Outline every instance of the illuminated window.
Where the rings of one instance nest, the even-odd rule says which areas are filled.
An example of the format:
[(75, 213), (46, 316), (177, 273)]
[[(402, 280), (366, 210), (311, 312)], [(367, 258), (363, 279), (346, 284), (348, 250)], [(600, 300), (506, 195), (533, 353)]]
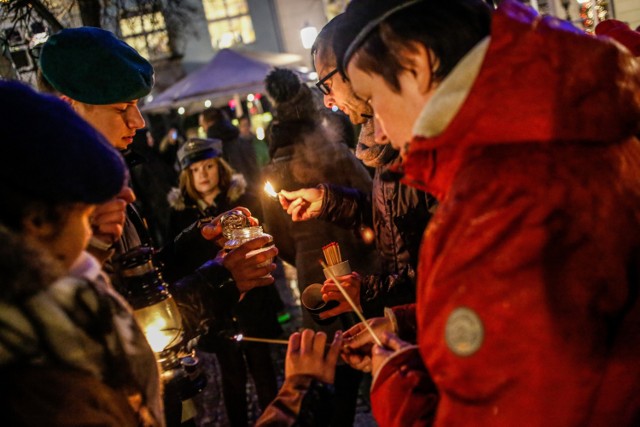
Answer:
[(147, 13), (136, 11), (126, 11), (121, 14), (120, 27), (122, 39), (134, 48), (144, 57), (150, 60), (156, 59), (165, 58), (171, 55), (171, 51), (169, 45), (169, 39), (164, 18), (161, 12), (157, 11), (152, 11)]
[(208, 25), (212, 45), (214, 49), (228, 48), (237, 45), (252, 43), (255, 39), (255, 34), (246, 0), (203, 0), (203, 4)]

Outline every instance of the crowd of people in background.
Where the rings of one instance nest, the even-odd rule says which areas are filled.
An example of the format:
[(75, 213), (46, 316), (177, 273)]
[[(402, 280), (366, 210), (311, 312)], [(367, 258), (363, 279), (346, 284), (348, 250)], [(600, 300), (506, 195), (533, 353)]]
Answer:
[[(154, 261), (135, 268), (159, 268), (164, 300), (170, 292), (182, 318), (180, 353), (196, 359), (220, 393), (195, 399), (197, 412), (204, 414), (222, 398), (228, 426), (354, 426), (357, 397), (363, 391), (379, 426), (502, 426), (640, 426), (640, 33), (615, 20), (601, 22), (596, 37), (512, 0), (505, 0), (495, 9), (484, 0), (354, 0), (321, 30), (310, 52), (319, 82), (308, 86), (293, 70), (276, 68), (265, 77), (273, 118), (259, 140), (247, 112), (212, 106), (198, 113), (198, 124), (189, 129), (172, 122), (156, 141), (137, 105), (153, 88), (154, 70), (149, 62), (107, 30), (86, 27), (65, 29), (51, 36), (42, 48), (37, 92), (17, 82), (0, 82), (0, 152), (6, 160), (0, 192), (5, 205), (0, 214), (0, 371), (2, 375), (2, 417), (12, 425), (179, 426), (211, 421), (187, 415), (185, 397), (172, 391), (136, 318), (138, 295), (122, 266), (141, 247), (150, 249)], [(317, 287), (331, 308), (319, 314), (297, 306), (301, 319), (289, 337), (283, 336), (283, 302)], [(320, 265), (325, 245), (336, 241), (351, 270), (334, 280)], [(243, 218), (246, 226), (261, 227), (259, 237), (230, 247), (226, 218)], [(272, 344), (288, 337), (283, 379), (279, 379)], [(280, 285), (283, 261), (295, 269), (294, 289)], [(247, 412), (253, 392), (260, 408), (254, 417)], [(267, 341), (241, 343), (243, 335)], [(269, 181), (276, 196), (262, 190)]]

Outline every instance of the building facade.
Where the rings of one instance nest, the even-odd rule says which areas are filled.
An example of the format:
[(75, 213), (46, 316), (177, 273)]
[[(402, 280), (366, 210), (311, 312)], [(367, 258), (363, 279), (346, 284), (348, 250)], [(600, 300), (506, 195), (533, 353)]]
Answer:
[[(128, 0), (114, 3), (119, 5), (100, 10), (99, 24), (124, 39), (152, 62), (157, 70), (157, 89), (161, 90), (208, 62), (220, 48), (233, 47), (251, 51), (295, 53), (301, 57), (301, 65), (311, 66), (309, 50), (303, 46), (300, 32), (303, 27), (313, 26), (318, 30), (330, 19), (345, 8), (350, 0)], [(14, 17), (6, 13), (11, 0), (0, 0), (0, 43), (3, 54), (0, 58), (0, 75), (32, 81), (37, 62), (37, 46), (52, 30), (51, 24), (36, 13), (16, 25)], [(570, 20), (578, 27), (591, 31), (600, 20), (612, 17), (627, 22), (634, 28), (640, 26), (640, 0), (521, 0), (545, 14)], [(64, 27), (82, 26), (87, 13), (79, 9), (78, 0), (39, 0)]]

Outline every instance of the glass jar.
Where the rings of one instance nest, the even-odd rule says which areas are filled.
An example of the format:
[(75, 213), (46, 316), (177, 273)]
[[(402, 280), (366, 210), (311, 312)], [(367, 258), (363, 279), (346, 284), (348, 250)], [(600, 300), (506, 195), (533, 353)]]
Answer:
[[(249, 226), (251, 227), (240, 228), (231, 230), (231, 238), (225, 244), (224, 249), (226, 253), (238, 247), (247, 242), (257, 238), (267, 236), (270, 240), (260, 248), (251, 251), (246, 254), (247, 259), (255, 255), (268, 250), (273, 246), (273, 237), (267, 233), (264, 232), (261, 226)], [(272, 257), (258, 265), (258, 267), (269, 266), (273, 261)]]
[(232, 210), (227, 212), (220, 217), (220, 223), (222, 230), (222, 234), (227, 240), (232, 238), (232, 233), (234, 230), (247, 228), (251, 225), (249, 220), (243, 212), (239, 210)]

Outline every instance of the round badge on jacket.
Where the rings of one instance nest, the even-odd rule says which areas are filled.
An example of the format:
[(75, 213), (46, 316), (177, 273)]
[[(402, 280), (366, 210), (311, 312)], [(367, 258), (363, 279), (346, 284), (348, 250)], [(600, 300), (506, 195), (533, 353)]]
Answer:
[(445, 328), (445, 340), (448, 347), (453, 353), (459, 356), (464, 357), (472, 355), (481, 347), (484, 336), (484, 330), (483, 325), (478, 315), (471, 309), (464, 307), (458, 307), (452, 311), (447, 320)]

